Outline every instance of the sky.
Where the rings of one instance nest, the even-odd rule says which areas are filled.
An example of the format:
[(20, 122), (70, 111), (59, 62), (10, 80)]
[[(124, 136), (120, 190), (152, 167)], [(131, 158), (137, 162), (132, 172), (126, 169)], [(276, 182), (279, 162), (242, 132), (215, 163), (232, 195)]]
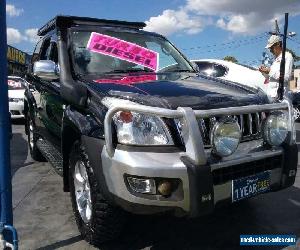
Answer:
[(274, 27), (274, 19), (278, 20), (281, 32), (283, 33), (284, 13), (289, 12), (289, 32), (296, 32), (296, 36), (292, 37), (288, 40), (287, 46), (300, 56), (300, 0), (170, 0), (166, 1), (158, 0), (111, 0), (107, 1), (99, 0), (7, 0), (6, 4), (8, 44), (27, 52), (31, 53), (38, 38), (36, 34), (38, 28), (58, 14), (82, 16), (130, 21), (142, 21), (147, 23), (146, 30), (156, 32), (164, 35), (190, 59), (217, 58), (221, 59), (228, 55), (236, 57), (240, 63), (256, 66), (260, 64), (263, 52), (269, 36), (266, 32), (272, 31)]

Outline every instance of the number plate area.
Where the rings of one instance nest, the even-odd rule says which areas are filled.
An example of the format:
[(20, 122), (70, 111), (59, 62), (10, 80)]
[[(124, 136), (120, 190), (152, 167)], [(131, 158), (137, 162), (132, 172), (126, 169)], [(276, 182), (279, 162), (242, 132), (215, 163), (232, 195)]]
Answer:
[(232, 181), (232, 202), (234, 202), (247, 198), (252, 197), (258, 194), (266, 192), (270, 190), (270, 171), (266, 171), (261, 173)]

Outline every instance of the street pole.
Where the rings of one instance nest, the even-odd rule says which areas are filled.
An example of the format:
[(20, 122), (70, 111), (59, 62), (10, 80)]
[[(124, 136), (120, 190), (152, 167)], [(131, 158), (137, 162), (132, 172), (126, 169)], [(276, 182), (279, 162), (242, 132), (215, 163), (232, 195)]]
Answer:
[(6, 224), (12, 225), (13, 221), (12, 210), (12, 197), (11, 174), (10, 164), (9, 137), (9, 130), (10, 123), (9, 119), (8, 100), (7, 68), (7, 56), (6, 54), (7, 50), (6, 27), (6, 0), (1, 0), (0, 5), (0, 68), (0, 190), (1, 200), (0, 198), (1, 214), (0, 221)]
[(288, 22), (288, 13), (285, 13), (285, 20), (283, 37), (282, 52), (282, 57), (280, 65), (280, 74), (279, 81), (278, 96), (279, 100), (282, 100), (284, 95), (284, 85), (285, 67), (285, 63), (286, 45), (287, 36)]
[[(6, 247), (16, 250), (18, 249), (18, 239), (16, 230), (13, 226), (12, 201), (12, 188), (11, 179), (10, 156), (10, 122), (8, 104), (8, 95), (7, 72), (7, 48), (6, 25), (6, 0), (1, 0), (0, 3), (0, 69), (0, 249), (6, 249)], [(8, 234), (9, 231), (12, 234)]]

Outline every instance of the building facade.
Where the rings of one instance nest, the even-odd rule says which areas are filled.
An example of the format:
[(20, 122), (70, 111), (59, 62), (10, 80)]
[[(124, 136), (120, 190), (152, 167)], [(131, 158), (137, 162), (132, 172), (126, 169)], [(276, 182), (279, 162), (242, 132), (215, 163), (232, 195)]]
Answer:
[(30, 60), (30, 55), (24, 52), (9, 45), (8, 44), (7, 51), (7, 60), (8, 64), (7, 66), (8, 71), (8, 75), (21, 76), (22, 76), (26, 73), (27, 69), (27, 65), (29, 64)]

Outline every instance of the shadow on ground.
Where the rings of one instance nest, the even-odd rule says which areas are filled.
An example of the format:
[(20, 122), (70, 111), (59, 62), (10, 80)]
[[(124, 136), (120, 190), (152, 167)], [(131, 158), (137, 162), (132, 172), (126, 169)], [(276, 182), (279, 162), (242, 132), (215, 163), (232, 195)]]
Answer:
[(172, 217), (165, 218), (159, 217), (137, 218), (129, 224), (130, 226), (122, 237), (117, 243), (101, 247), (101, 249), (142, 249), (149, 246), (151, 250), (168, 249), (240, 249), (239, 242), (240, 234), (295, 234), (300, 238), (300, 189), (292, 187), (287, 190), (281, 191), (279, 196), (273, 193), (246, 201), (221, 208), (219, 207), (213, 215), (192, 220), (180, 219), (176, 219)]
[(24, 125), (25, 121), (24, 119), (14, 119), (16, 120), (12, 120), (12, 126), (14, 127), (12, 137), (10, 141), (10, 145), (11, 165), (11, 171), (12, 177), (16, 172), (17, 170), (23, 167), (25, 167), (33, 163), (33, 161), (29, 157), (30, 161), (26, 162), (28, 155), (29, 151), (27, 141), (26, 135), (24, 133), (24, 126), (20, 126), (20, 125)]
[[(218, 208), (213, 215), (194, 219), (181, 219), (166, 215), (164, 216), (133, 216), (119, 239), (113, 242), (100, 246), (101, 250), (124, 250), (130, 249), (135, 250), (147, 248), (153, 250), (182, 249), (240, 249), (239, 242), (239, 238), (241, 234), (292, 234), (300, 237), (300, 188), (292, 187), (277, 193), (272, 193), (257, 197), (250, 200)], [(55, 249), (59, 247), (63, 249), (72, 249), (67, 246), (81, 240), (80, 236), (76, 236), (38, 249)], [(278, 247), (272, 247), (268, 246), (267, 249), (278, 249)], [(257, 249), (254, 246), (250, 249)]]
[(66, 246), (70, 245), (77, 242), (81, 241), (82, 239), (80, 235), (79, 235), (68, 239), (54, 243), (50, 245), (43, 247), (35, 249), (38, 250), (51, 250), (65, 247)]

